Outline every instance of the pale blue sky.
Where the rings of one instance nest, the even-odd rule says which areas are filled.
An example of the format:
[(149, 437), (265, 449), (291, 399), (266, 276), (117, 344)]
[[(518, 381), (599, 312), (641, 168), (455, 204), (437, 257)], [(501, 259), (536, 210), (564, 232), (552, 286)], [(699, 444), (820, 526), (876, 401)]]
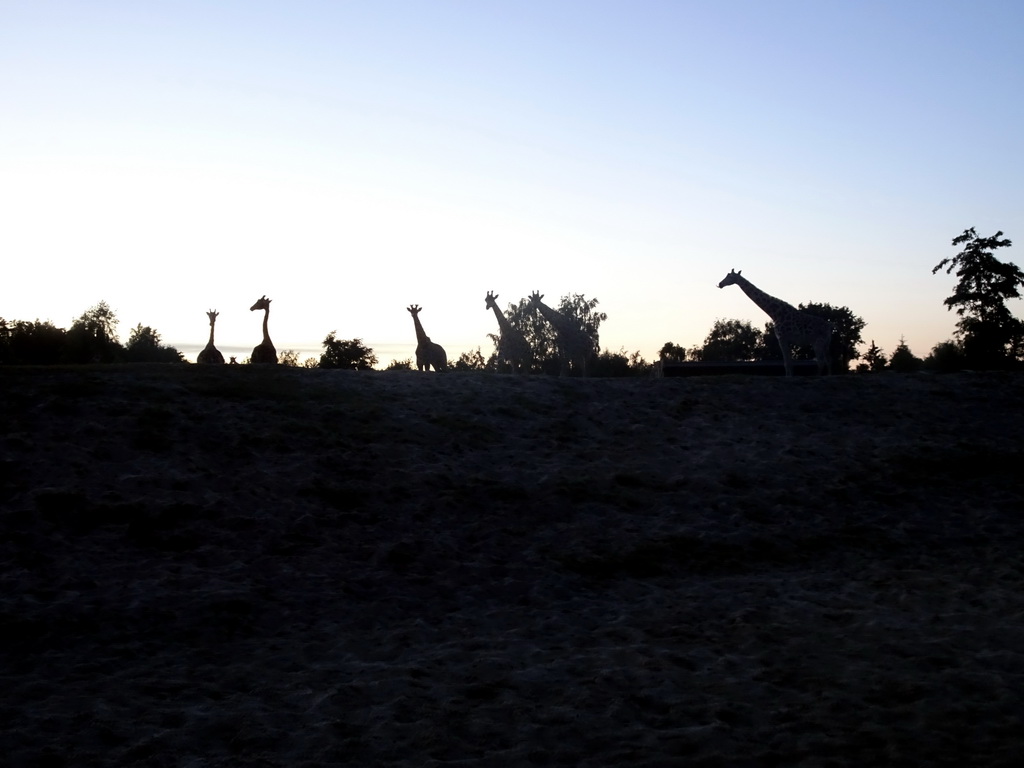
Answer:
[[(561, 2), (0, 2), (0, 248), (6, 269), (0, 288), (0, 318), (50, 320), (62, 327), (103, 299), (120, 317), (122, 340), (139, 321), (179, 348), (206, 343), (206, 309), (218, 308), (217, 345), (250, 348), (260, 341), (260, 317), (247, 309), (262, 293), (273, 299), (269, 329), (276, 346), (316, 355), (327, 332), (361, 338), (386, 357), (409, 357), (415, 342), (407, 305), (421, 304), (424, 328), (452, 357), (479, 346), (488, 354), (496, 325), (483, 296), (493, 289), (503, 307), (538, 289), (553, 303), (566, 292), (596, 297), (607, 315), (601, 347), (654, 357), (664, 342), (699, 345), (716, 318), (767, 319), (738, 289), (715, 287), (730, 267), (790, 303), (816, 301), (848, 306), (867, 321), (863, 336), (890, 352), (902, 335), (920, 357), (952, 334), (956, 317), (942, 305), (956, 278), (931, 272), (963, 228), (1023, 238), (1024, 3), (987, 1)], [(999, 256), (1024, 264), (1017, 245)]]

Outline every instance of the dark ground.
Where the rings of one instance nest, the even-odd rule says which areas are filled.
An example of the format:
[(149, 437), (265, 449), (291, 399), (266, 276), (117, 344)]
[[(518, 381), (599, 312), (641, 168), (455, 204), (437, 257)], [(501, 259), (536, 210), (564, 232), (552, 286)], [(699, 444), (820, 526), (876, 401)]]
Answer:
[(1001, 375), (581, 380), (198, 366), (119, 366), (78, 369), (0, 369), (0, 758), (13, 766), (591, 765), (710, 766), (1020, 765), (1024, 749), (1024, 476), (1024, 377)]

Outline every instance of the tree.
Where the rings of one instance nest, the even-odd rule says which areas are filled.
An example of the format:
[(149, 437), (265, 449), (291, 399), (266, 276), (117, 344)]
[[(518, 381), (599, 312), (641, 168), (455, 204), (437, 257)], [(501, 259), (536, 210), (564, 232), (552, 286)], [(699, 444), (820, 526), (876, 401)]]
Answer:
[(606, 350), (597, 355), (590, 369), (591, 375), (602, 377), (633, 377), (650, 375), (651, 367), (638, 351), (627, 354), (624, 348), (616, 353)]
[(952, 246), (964, 246), (956, 256), (943, 258), (932, 270), (933, 274), (944, 268), (947, 275), (955, 270), (958, 281), (953, 294), (944, 300), (947, 309), (954, 309), (959, 317), (955, 336), (959, 341), (968, 366), (981, 369), (1006, 367), (1019, 353), (1024, 343), (1024, 324), (1012, 315), (1006, 305), (1006, 300), (1020, 297), (1020, 287), (1024, 285), (1024, 273), (1015, 264), (998, 260), (993, 253), (996, 249), (1013, 245), (1009, 239), (1001, 239), (1003, 232), (999, 231), (991, 237), (979, 238), (973, 226), (952, 240)]
[[(818, 303), (812, 302), (805, 304), (799, 304), (798, 309), (833, 322), (833, 332), (830, 344), (832, 372), (848, 372), (850, 362), (860, 357), (857, 347), (862, 341), (861, 332), (867, 323), (862, 318), (855, 316), (848, 307), (836, 307), (828, 303)], [(813, 358), (813, 349), (809, 347), (803, 351), (809, 353), (807, 359)]]
[[(534, 357), (531, 372), (558, 373), (560, 369), (555, 332), (541, 314), (533, 310), (528, 299), (523, 298), (517, 305), (510, 304), (505, 314), (510, 323), (521, 331), (533, 349)], [(561, 297), (559, 304), (554, 309), (567, 317), (574, 319), (579, 325), (593, 340), (595, 353), (599, 347), (599, 325), (608, 318), (605, 313), (597, 312), (598, 299), (586, 299), (583, 294), (568, 294)], [(496, 340), (497, 336), (491, 335), (492, 339)]]
[(339, 340), (335, 338), (336, 331), (331, 331), (323, 342), (325, 352), (320, 356), (319, 368), (336, 368), (356, 370), (371, 370), (377, 364), (378, 360), (372, 349), (364, 345), (361, 339)]
[(876, 345), (873, 339), (870, 344), (869, 348), (863, 357), (864, 361), (864, 369), (873, 372), (878, 372), (885, 369), (887, 362), (886, 354)]
[(3, 331), (3, 338), (0, 342), (0, 362), (11, 364), (55, 364), (60, 362), (66, 357), (66, 330), (54, 326), (50, 321), (14, 321), (10, 324), (0, 320)]
[(922, 368), (923, 361), (912, 354), (902, 335), (898, 345), (892, 354), (889, 365), (890, 369), (897, 372), (906, 373), (916, 372)]
[[(853, 314), (848, 307), (836, 307), (828, 303), (809, 302), (798, 305), (799, 310), (830, 321), (834, 325), (830, 345), (830, 360), (832, 373), (848, 372), (850, 362), (860, 357), (857, 346), (862, 343), (861, 332), (867, 323), (863, 319)], [(765, 329), (765, 341), (769, 350), (768, 359), (781, 359), (781, 353), (772, 322), (767, 322)], [(792, 360), (814, 360), (814, 349), (810, 346), (802, 346), (793, 350)]]
[(484, 358), (478, 346), (478, 349), (462, 353), (452, 366), (453, 370), (460, 371), (483, 371), (488, 369), (488, 363)]
[(953, 373), (963, 370), (966, 365), (963, 353), (958, 344), (951, 340), (947, 340), (934, 346), (929, 356), (923, 361), (923, 365), (927, 370), (937, 373)]
[(143, 326), (140, 322), (131, 332), (124, 351), (124, 358), (126, 362), (136, 363), (143, 362), (184, 362), (184, 357), (178, 350), (172, 347), (162, 345), (159, 334), (149, 326)]
[(695, 348), (695, 359), (710, 362), (750, 361), (756, 359), (757, 350), (763, 345), (762, 332), (754, 328), (749, 321), (733, 319), (717, 319), (705, 340), (703, 347)]
[(112, 309), (104, 300), (99, 303), (85, 311), (79, 318), (75, 320), (67, 333), (67, 349), (68, 361), (76, 363), (112, 362), (121, 358), (124, 352), (118, 341), (117, 332), (118, 319)]
[(685, 361), (686, 357), (686, 351), (684, 347), (670, 342), (666, 342), (659, 351), (659, 361), (680, 362)]

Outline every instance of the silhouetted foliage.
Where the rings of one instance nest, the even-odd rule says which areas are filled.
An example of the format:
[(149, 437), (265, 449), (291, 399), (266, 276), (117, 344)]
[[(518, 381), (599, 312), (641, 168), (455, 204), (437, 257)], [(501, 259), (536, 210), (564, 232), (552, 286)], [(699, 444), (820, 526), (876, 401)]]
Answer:
[[(854, 315), (848, 307), (836, 307), (827, 303), (808, 302), (799, 304), (797, 308), (810, 314), (830, 321), (834, 325), (830, 345), (831, 370), (833, 374), (848, 372), (850, 362), (861, 357), (856, 347), (863, 342), (861, 332), (867, 323), (861, 317)], [(781, 352), (772, 322), (767, 322), (765, 328), (765, 341), (767, 349), (764, 359), (781, 360)], [(794, 348), (792, 352), (792, 360), (814, 360), (814, 348), (808, 345)]]
[(912, 353), (905, 341), (903, 337), (901, 337), (898, 345), (892, 353), (889, 364), (889, 368), (895, 372), (908, 373), (919, 371), (923, 365), (923, 361)]
[(974, 228), (969, 228), (951, 241), (953, 246), (965, 246), (956, 256), (944, 258), (932, 270), (933, 274), (944, 268), (948, 275), (955, 270), (958, 281), (953, 294), (943, 301), (948, 309), (954, 309), (959, 317), (956, 334), (968, 366), (977, 369), (1003, 368), (1008, 366), (1018, 358), (1024, 343), (1024, 324), (1012, 315), (1006, 305), (1006, 300), (1020, 297), (1020, 287), (1024, 286), (1024, 273), (1015, 264), (998, 260), (993, 253), (996, 249), (1013, 245), (1009, 239), (1000, 239), (1004, 233), (999, 231), (991, 237), (979, 238)]
[(148, 326), (144, 326), (140, 323), (132, 330), (124, 350), (124, 360), (131, 363), (154, 362), (184, 362), (184, 356), (175, 348), (161, 344), (160, 336), (155, 330)]
[(687, 354), (685, 348), (671, 342), (666, 342), (659, 351), (659, 360), (663, 361), (678, 362), (685, 361)]
[[(510, 304), (505, 314), (510, 323), (521, 331), (533, 350), (534, 356), (531, 372), (545, 373), (557, 375), (560, 369), (560, 362), (557, 351), (556, 335), (550, 324), (540, 313), (533, 310), (528, 299), (524, 298), (517, 304)], [(599, 329), (601, 322), (607, 319), (606, 313), (596, 312), (599, 299), (586, 299), (583, 294), (568, 294), (561, 297), (558, 305), (551, 308), (577, 321), (581, 330), (585, 331), (593, 339), (595, 355), (599, 347)]]
[(888, 361), (884, 352), (876, 345), (874, 340), (872, 340), (868, 349), (863, 356), (864, 363), (858, 366), (858, 370), (874, 372), (879, 372), (885, 369)]
[(112, 309), (104, 300), (85, 311), (79, 318), (74, 321), (66, 336), (66, 358), (69, 363), (104, 363), (115, 362), (123, 358), (125, 352), (118, 341), (116, 329), (119, 321)]
[(623, 348), (618, 353), (605, 350), (595, 357), (588, 371), (592, 376), (605, 377), (624, 377), (647, 376), (651, 374), (651, 367), (638, 350), (628, 355)]
[(932, 350), (930, 355), (923, 361), (923, 366), (926, 370), (936, 373), (953, 373), (964, 370), (966, 366), (966, 359), (960, 346), (953, 341), (946, 341), (936, 345)]
[(709, 362), (749, 361), (757, 359), (758, 350), (764, 347), (763, 334), (748, 321), (733, 319), (717, 319), (701, 347), (695, 347), (691, 352), (691, 359)]
[(462, 353), (454, 363), (449, 366), (452, 370), (461, 371), (483, 371), (488, 370), (488, 362), (483, 356), (479, 347), (475, 350), (468, 351)]
[(298, 352), (290, 349), (286, 349), (279, 353), (278, 358), (278, 364), (288, 367), (299, 367)]
[(402, 360), (395, 359), (391, 360), (385, 370), (413, 370), (412, 358), (401, 359)]
[(335, 338), (336, 331), (332, 331), (324, 340), (323, 344), (325, 351), (320, 357), (319, 368), (337, 368), (357, 370), (371, 370), (379, 362), (372, 349), (365, 346), (361, 339), (339, 340)]
[(57, 364), (65, 360), (66, 331), (55, 326), (48, 321), (6, 321), (0, 318), (0, 363), (8, 364), (39, 365)]

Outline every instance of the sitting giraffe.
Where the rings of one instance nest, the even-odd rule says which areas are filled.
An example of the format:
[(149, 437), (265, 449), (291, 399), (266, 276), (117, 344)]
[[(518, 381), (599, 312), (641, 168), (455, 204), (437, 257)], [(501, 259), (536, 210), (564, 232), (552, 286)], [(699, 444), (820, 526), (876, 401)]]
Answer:
[(412, 305), (407, 308), (413, 318), (417, 340), (416, 355), (417, 367), (419, 371), (429, 371), (432, 366), (435, 371), (446, 371), (448, 367), (447, 357), (445, 351), (440, 345), (433, 342), (425, 333), (419, 320), (418, 315), (422, 308), (417, 305)]
[(224, 364), (225, 360), (222, 354), (214, 345), (214, 328), (216, 319), (219, 314), (216, 310), (209, 310), (207, 314), (210, 326), (210, 332), (208, 344), (197, 356), (197, 363), (202, 364)]
[(521, 331), (513, 326), (499, 308), (497, 302), (498, 295), (488, 291), (485, 300), (485, 307), (493, 311), (499, 325), (500, 333), (497, 344), (497, 355), (499, 360), (509, 364), (513, 373), (529, 373), (533, 358), (533, 351), (529, 343)]
[(786, 376), (792, 376), (791, 347), (806, 344), (813, 346), (819, 374), (831, 373), (831, 360), (829, 351), (833, 327), (831, 322), (823, 318), (799, 310), (785, 301), (771, 296), (760, 290), (734, 269), (718, 284), (719, 289), (734, 284), (739, 285), (746, 295), (771, 318), (782, 352)]
[(250, 361), (253, 364), (277, 364), (278, 360), (276, 350), (272, 343), (268, 333), (268, 326), (269, 312), (271, 300), (264, 295), (250, 308), (250, 312), (261, 308), (265, 312), (263, 323), (263, 339), (261, 343), (253, 349)]
[(560, 359), (560, 376), (568, 376), (571, 367), (575, 370), (579, 370), (581, 376), (586, 376), (587, 363), (596, 352), (594, 338), (581, 327), (577, 321), (554, 310), (542, 303), (543, 295), (535, 290), (529, 297), (530, 305), (539, 312), (552, 326), (556, 335), (556, 342)]

